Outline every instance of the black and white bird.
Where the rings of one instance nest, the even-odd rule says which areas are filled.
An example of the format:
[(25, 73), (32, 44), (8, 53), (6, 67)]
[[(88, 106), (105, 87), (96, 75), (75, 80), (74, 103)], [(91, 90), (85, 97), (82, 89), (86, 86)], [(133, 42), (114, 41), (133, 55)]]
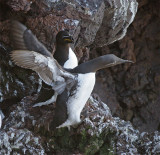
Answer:
[[(11, 20), (10, 25), (10, 37), (15, 50), (24, 50), (35, 51), (41, 54), (46, 56), (53, 57), (53, 55), (47, 49), (27, 27), (21, 23), (15, 20)], [(55, 43), (56, 49), (54, 53), (54, 57), (58, 62), (59, 64), (65, 68), (71, 68), (71, 69), (77, 66), (78, 65), (78, 61), (77, 58), (70, 45), (70, 43), (74, 43), (73, 37), (70, 35), (69, 34), (68, 30), (62, 30), (64, 31), (59, 31), (56, 36), (56, 45)]]
[[(53, 56), (47, 49), (26, 26), (19, 22), (18, 21), (12, 20), (10, 24), (10, 37), (15, 50), (24, 50), (35, 51), (41, 54), (52, 58)], [(77, 66), (78, 64), (78, 60), (75, 54), (71, 48), (70, 44), (75, 42), (74, 41), (72, 37), (73, 36), (70, 36), (68, 31), (66, 30), (65, 30), (57, 33), (56, 38), (56, 45), (55, 43), (56, 49), (54, 53), (54, 57), (62, 67), (71, 69)], [(40, 91), (38, 100), (36, 101), (40, 101), (40, 103), (35, 104), (34, 107), (38, 106), (47, 105), (51, 103), (55, 102), (57, 94), (54, 93), (50, 88), (50, 87), (44, 84), (43, 83), (43, 88), (45, 88)], [(51, 98), (43, 102), (41, 101), (45, 99), (46, 96), (51, 96)]]
[(74, 43), (74, 41), (72, 37), (73, 36), (70, 36), (67, 30), (63, 31), (60, 31), (56, 36), (56, 49), (54, 55), (54, 57), (61, 66), (63, 66), (63, 68), (71, 68), (69, 69), (75, 68), (78, 64), (78, 60), (75, 54), (71, 48), (70, 45), (70, 43)]
[(55, 127), (61, 128), (62, 127), (69, 127), (77, 124), (81, 122), (80, 114), (87, 101), (90, 96), (95, 84), (95, 74), (97, 70), (109, 67), (128, 62), (133, 62), (128, 60), (124, 60), (112, 54), (105, 55), (94, 59), (87, 62), (83, 63), (76, 67), (67, 71), (62, 68), (53, 57), (48, 57), (33, 51), (21, 50), (16, 50), (11, 52), (11, 58), (14, 63), (19, 66), (27, 69), (31, 69), (36, 72), (45, 83), (49, 85), (59, 94), (56, 101), (56, 112), (54, 118), (56, 118), (55, 123)]

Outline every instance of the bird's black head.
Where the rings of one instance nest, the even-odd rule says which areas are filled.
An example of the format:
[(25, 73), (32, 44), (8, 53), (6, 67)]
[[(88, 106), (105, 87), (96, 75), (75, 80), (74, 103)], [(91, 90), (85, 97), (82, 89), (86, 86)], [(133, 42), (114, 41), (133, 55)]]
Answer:
[(69, 34), (68, 30), (65, 30), (63, 31), (58, 32), (57, 36), (56, 34), (56, 42), (62, 44), (70, 43), (74, 43), (73, 37), (69, 35)]

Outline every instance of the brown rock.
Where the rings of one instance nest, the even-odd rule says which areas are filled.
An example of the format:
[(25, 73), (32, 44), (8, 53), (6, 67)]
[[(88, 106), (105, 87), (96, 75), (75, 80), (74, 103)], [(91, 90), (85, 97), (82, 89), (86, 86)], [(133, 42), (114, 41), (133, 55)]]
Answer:
[[(159, 51), (160, 43), (160, 39), (159, 35), (160, 29), (159, 22), (160, 24), (159, 17), (160, 11), (157, 9), (160, 5), (160, 1), (155, 1), (141, 0), (138, 11), (134, 21), (128, 29), (128, 33), (122, 40), (114, 44), (107, 47), (97, 48), (94, 52), (98, 54), (103, 50), (103, 54), (108, 53), (113, 53), (119, 56), (133, 60), (135, 63), (131, 65), (125, 65), (125, 72), (123, 72), (124, 67), (120, 66), (115, 67), (117, 72), (110, 72), (113, 79), (112, 83), (115, 83), (116, 88), (115, 92), (111, 98), (106, 98), (100, 94), (101, 99), (105, 102), (112, 102), (112, 98), (118, 98), (117, 99), (117, 103), (121, 107), (122, 111), (121, 117), (126, 116), (125, 111), (129, 110), (133, 110), (133, 123), (136, 127), (142, 131), (152, 131), (159, 130), (159, 122), (160, 120), (158, 116), (159, 114), (159, 98), (160, 93), (159, 82), (160, 67), (159, 66), (160, 55)], [(102, 78), (109, 76), (105, 71), (101, 71)], [(108, 104), (112, 111), (117, 105), (113, 107), (109, 104)], [(102, 92), (107, 89), (105, 88), (101, 90)], [(109, 88), (109, 92), (113, 89)], [(109, 82), (108, 79), (105, 83)], [(95, 53), (91, 55), (96, 55)], [(100, 83), (104, 84), (102, 81)]]
[(6, 3), (15, 11), (21, 11), (28, 12), (29, 11), (31, 6), (33, 2), (30, 0), (10, 0)]

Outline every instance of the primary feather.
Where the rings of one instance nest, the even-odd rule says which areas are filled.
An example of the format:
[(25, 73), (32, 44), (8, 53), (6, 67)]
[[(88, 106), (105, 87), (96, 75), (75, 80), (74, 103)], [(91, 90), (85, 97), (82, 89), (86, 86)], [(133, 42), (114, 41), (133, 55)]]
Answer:
[(15, 20), (11, 20), (10, 25), (10, 36), (12, 43), (13, 41), (14, 49), (17, 50), (26, 50), (35, 51), (41, 54), (45, 55), (49, 57), (52, 57), (52, 55), (47, 49), (37, 38), (31, 31), (32, 30), (27, 29), (27, 27), (21, 23)]

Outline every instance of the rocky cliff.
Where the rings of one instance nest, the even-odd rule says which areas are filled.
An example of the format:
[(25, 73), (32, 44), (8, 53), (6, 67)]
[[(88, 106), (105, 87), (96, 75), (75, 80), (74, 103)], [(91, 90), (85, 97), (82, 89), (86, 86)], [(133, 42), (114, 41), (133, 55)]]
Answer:
[[(160, 4), (158, 0), (151, 1), (147, 0), (139, 1), (139, 6), (136, 0), (70, 0), (43, 0), (39, 1), (33, 0), (0, 0), (0, 100), (0, 106), (5, 115), (5, 119), (0, 134), (0, 154), (60, 154), (64, 153), (69, 154), (77, 154), (81, 153), (88, 154), (120, 154), (124, 153), (143, 154), (150, 153), (155, 154), (160, 152), (159, 144), (160, 140), (158, 131), (160, 119), (159, 115), (159, 86), (160, 82), (159, 78), (160, 36), (160, 14), (159, 10)], [(85, 120), (76, 128), (72, 128), (70, 132), (66, 129), (61, 129), (53, 131), (50, 130), (50, 125), (54, 112), (54, 106), (52, 105), (41, 108), (33, 108), (32, 106), (37, 97), (39, 91), (42, 86), (36, 74), (30, 71), (19, 68), (10, 62), (9, 51), (13, 49), (9, 37), (9, 22), (12, 18), (20, 21), (30, 28), (37, 37), (50, 51), (54, 53), (54, 48), (55, 36), (58, 31), (67, 28), (73, 36), (75, 41), (73, 48), (78, 58), (80, 63), (107, 53), (112, 53), (123, 58), (135, 61), (133, 65), (127, 64), (104, 70), (98, 72), (97, 77), (97, 81), (93, 95), (88, 102), (84, 110), (89, 112), (89, 117), (83, 119)], [(139, 130), (134, 129), (130, 122), (126, 122), (121, 119), (131, 122)], [(140, 133), (140, 131), (153, 131), (150, 133), (144, 132)]]
[(136, 61), (135, 65), (121, 67), (121, 66), (116, 67), (105, 71), (104, 70), (100, 71), (97, 77), (97, 83), (95, 91), (97, 94), (101, 90), (105, 89), (105, 93), (102, 91), (99, 94), (102, 100), (111, 108), (112, 114), (119, 117), (132, 122), (136, 128), (142, 131), (151, 131), (159, 130), (160, 125), (159, 108), (160, 104), (159, 100), (160, 92), (160, 86), (159, 88), (160, 81), (159, 77), (160, 73), (159, 67), (160, 63), (159, 59), (160, 57), (160, 17), (160, 13), (159, 9), (160, 3), (159, 1), (152, 1), (144, 0), (142, 1), (138, 1), (139, 3), (138, 11), (133, 22), (128, 29), (125, 37), (120, 41), (115, 43), (108, 46), (104, 46), (100, 48), (95, 48), (93, 57), (106, 53), (113, 53), (123, 57)]

